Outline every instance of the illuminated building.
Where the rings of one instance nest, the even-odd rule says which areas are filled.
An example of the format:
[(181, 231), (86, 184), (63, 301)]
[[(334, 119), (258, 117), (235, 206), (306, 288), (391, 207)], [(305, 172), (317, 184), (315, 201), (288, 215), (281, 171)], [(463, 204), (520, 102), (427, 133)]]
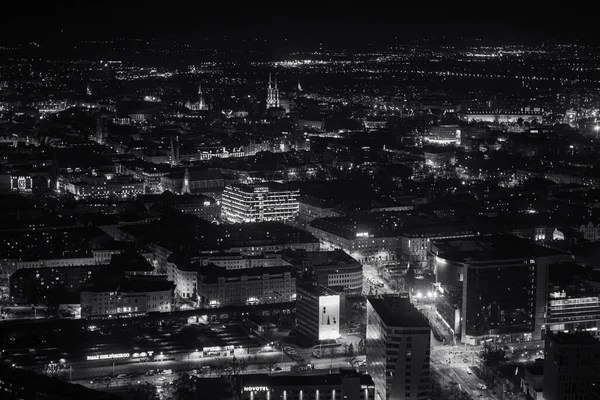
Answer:
[(564, 332), (587, 331), (594, 335), (599, 335), (598, 330), (600, 326), (600, 297), (597, 292), (590, 291), (588, 292), (573, 291), (573, 293), (559, 292), (551, 292), (548, 301), (545, 328), (546, 332)]
[(271, 74), (269, 74), (269, 79), (267, 93), (267, 97), (266, 104), (267, 108), (276, 108), (280, 107), (279, 91), (278, 89), (277, 78), (273, 83), (271, 78)]
[(191, 168), (184, 169), (168, 174), (160, 178), (160, 192), (167, 190), (177, 194), (183, 193), (186, 182), (186, 170), (188, 171), (187, 176), (187, 187), (189, 188), (189, 192), (194, 194), (199, 193), (220, 193), (224, 186), (224, 179), (222, 173), (218, 170), (203, 170)]
[(457, 146), (461, 146), (461, 130), (458, 125), (442, 125), (431, 127), (427, 135), (423, 136), (423, 140), (428, 143), (435, 145), (448, 145), (452, 144)]
[(519, 120), (531, 122), (533, 121), (542, 122), (543, 118), (543, 110), (536, 108), (532, 109), (526, 108), (521, 110), (515, 110), (481, 111), (483, 112), (475, 111), (463, 111), (459, 112), (459, 117), (465, 121), (469, 122), (473, 121), (505, 123), (517, 123)]
[(556, 334), (548, 333), (545, 338), (544, 371), (543, 396), (545, 400), (561, 400), (584, 399), (589, 395), (593, 384), (598, 378), (597, 362), (600, 355), (600, 341), (585, 333), (576, 333), (572, 334), (560, 333)]
[(13, 175), (10, 177), (11, 191), (21, 193), (31, 193), (33, 190), (33, 184), (32, 177), (28, 175)]
[(341, 250), (333, 251), (321, 251), (317, 252), (295, 251), (284, 251), (284, 259), (304, 272), (303, 274), (313, 276), (319, 284), (328, 287), (342, 287), (346, 295), (351, 296), (360, 296), (362, 293), (363, 280), (364, 280), (362, 264)]
[(460, 330), (462, 343), (475, 345), (489, 339), (512, 342), (518, 341), (541, 340), (545, 321), (547, 282), (547, 271), (551, 264), (569, 260), (569, 256), (548, 248), (538, 246), (526, 239), (508, 235), (494, 235), (470, 238), (438, 240), (431, 243), (431, 256), (433, 260), (437, 283), (442, 289), (460, 296)]
[(299, 212), (299, 190), (287, 190), (282, 186), (271, 184), (269, 186), (263, 185), (243, 185), (227, 186), (224, 191), (222, 197), (222, 219), (231, 223), (241, 223), (271, 221), (293, 220)]
[(310, 340), (315, 343), (319, 341), (336, 339), (340, 337), (340, 295), (325, 286), (311, 283), (300, 283), (297, 285), (296, 312), (296, 319), (298, 332)]
[(189, 101), (185, 103), (185, 107), (193, 111), (203, 111), (208, 110), (208, 106), (205, 101), (204, 98), (201, 85), (200, 83), (198, 86), (198, 101), (193, 103)]
[(366, 336), (367, 354), (367, 372), (374, 378), (375, 392), (376, 398), (384, 400), (407, 399), (424, 400), (429, 398), (430, 382), (430, 339), (431, 329), (426, 319), (410, 302), (408, 298), (393, 297), (367, 298), (367, 332)]
[(116, 198), (121, 199), (134, 198), (144, 193), (144, 182), (127, 176), (83, 176), (79, 181), (66, 183), (64, 186), (66, 192), (72, 193), (76, 199), (83, 199), (87, 198), (100, 199), (107, 199)]
[[(240, 400), (371, 400), (375, 400), (373, 379), (369, 376), (352, 370), (341, 370), (337, 372), (319, 375), (274, 375), (260, 374), (252, 375), (246, 374), (238, 376), (241, 393)], [(198, 387), (200, 391), (203, 386), (202, 379), (198, 379)], [(214, 398), (218, 400), (223, 398)]]
[(172, 312), (173, 302), (174, 284), (161, 277), (148, 276), (150, 277), (126, 277), (116, 282), (94, 284), (92, 288), (81, 291), (81, 309), (83, 318), (95, 316), (115, 317), (119, 314), (135, 314), (139, 315), (151, 312)]
[(252, 268), (231, 270), (213, 265), (208, 265), (201, 268), (198, 273), (198, 295), (203, 306), (215, 307), (233, 305), (246, 305), (290, 302), (296, 299), (296, 268), (287, 266), (264, 268)]
[[(360, 263), (373, 263), (395, 261), (400, 253), (401, 240), (399, 227), (402, 216), (396, 213), (386, 213), (382, 212), (370, 214), (364, 223), (360, 224), (350, 218), (341, 217), (337, 218), (325, 218), (315, 219), (307, 226), (307, 230), (320, 240), (323, 245), (327, 248), (341, 249)], [(397, 218), (398, 222), (393, 221)]]

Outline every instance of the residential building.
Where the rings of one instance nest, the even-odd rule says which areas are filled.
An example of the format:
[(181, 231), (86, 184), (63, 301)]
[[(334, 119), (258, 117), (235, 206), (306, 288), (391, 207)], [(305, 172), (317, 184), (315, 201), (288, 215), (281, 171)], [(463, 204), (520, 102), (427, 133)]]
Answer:
[(288, 266), (264, 268), (252, 268), (231, 270), (211, 264), (200, 269), (198, 273), (198, 279), (197, 290), (202, 306), (216, 307), (232, 305), (247, 305), (271, 303), (284, 303), (296, 300), (296, 269)]
[(430, 343), (431, 329), (426, 318), (411, 304), (408, 298), (395, 297), (367, 298), (367, 333), (366, 337), (367, 353), (367, 371), (374, 379), (376, 399), (387, 400), (425, 400), (429, 398), (430, 388)]
[(135, 315), (142, 315), (151, 312), (172, 312), (174, 285), (162, 276), (131, 276), (122, 278), (117, 282), (95, 282), (91, 288), (81, 291), (81, 303), (82, 317), (115, 317), (120, 314)]

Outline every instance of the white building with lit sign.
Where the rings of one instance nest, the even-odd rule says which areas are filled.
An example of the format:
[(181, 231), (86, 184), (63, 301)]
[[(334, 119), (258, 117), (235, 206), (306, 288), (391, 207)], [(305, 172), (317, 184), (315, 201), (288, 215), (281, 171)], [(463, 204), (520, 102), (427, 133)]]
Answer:
[(314, 342), (336, 339), (340, 337), (340, 295), (328, 288), (323, 286), (309, 283), (297, 284), (296, 313), (298, 332)]

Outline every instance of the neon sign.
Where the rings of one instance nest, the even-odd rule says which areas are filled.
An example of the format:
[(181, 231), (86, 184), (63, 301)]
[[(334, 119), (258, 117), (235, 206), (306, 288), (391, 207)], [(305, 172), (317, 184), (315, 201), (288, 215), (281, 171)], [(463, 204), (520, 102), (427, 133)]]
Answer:
[(271, 390), (268, 387), (264, 386), (251, 386), (249, 387), (244, 387), (244, 391), (247, 392), (254, 392), (267, 391)]
[(87, 356), (87, 360), (89, 361), (94, 360), (102, 360), (119, 359), (130, 358), (130, 353), (110, 353), (112, 354), (107, 354), (95, 355)]

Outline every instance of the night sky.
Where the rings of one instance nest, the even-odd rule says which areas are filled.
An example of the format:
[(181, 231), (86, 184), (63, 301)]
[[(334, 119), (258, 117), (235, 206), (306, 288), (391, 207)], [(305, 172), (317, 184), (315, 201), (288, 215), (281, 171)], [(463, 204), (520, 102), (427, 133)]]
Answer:
[[(539, 41), (549, 39), (576, 40), (600, 44), (600, 25), (591, 18), (583, 17), (584, 12), (571, 13), (560, 10), (530, 6), (513, 7), (507, 3), (503, 6), (478, 3), (480, 6), (470, 6), (467, 2), (441, 8), (434, 3), (407, 6), (400, 2), (378, 4), (377, 9), (367, 9), (364, 4), (347, 2), (344, 8), (333, 5), (318, 6), (303, 2), (280, 2), (272, 7), (257, 5), (238, 6), (238, 2), (149, 2), (108, 0), (104, 1), (58, 1), (43, 5), (36, 4), (35, 14), (28, 13), (24, 6), (18, 6), (3, 15), (5, 22), (1, 28), (3, 40), (43, 38), (50, 40), (65, 33), (80, 38), (105, 38), (124, 35), (147, 37), (240, 36), (299, 37), (321, 35), (340, 39), (349, 38), (358, 40), (397, 37), (408, 38), (440, 36), (472, 36), (502, 40)], [(361, 8), (353, 8), (353, 4), (361, 4)]]

